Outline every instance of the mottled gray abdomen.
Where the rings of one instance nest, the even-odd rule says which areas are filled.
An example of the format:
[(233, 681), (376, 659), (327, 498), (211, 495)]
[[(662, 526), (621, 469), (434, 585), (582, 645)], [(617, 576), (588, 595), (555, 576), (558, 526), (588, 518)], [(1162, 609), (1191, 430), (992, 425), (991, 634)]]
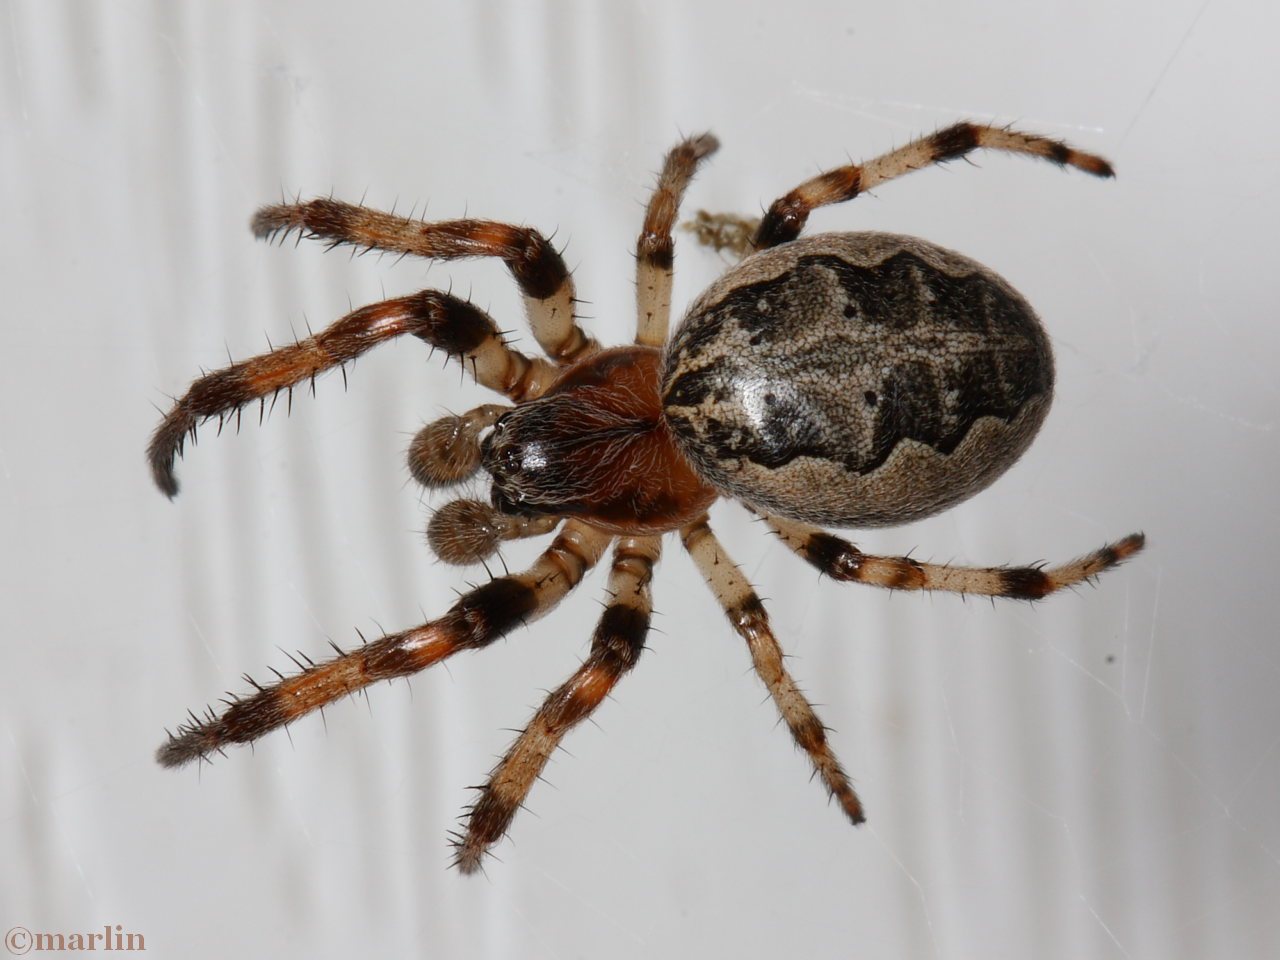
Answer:
[(756, 253), (725, 274), (693, 304), (667, 347), (662, 373), (664, 412), (683, 450), (706, 480), (747, 503), (790, 518), (832, 526), (873, 526), (903, 523), (934, 514), (980, 491), (1014, 463), (1031, 442), (1050, 406), (1054, 375), (1050, 344), (1031, 307), (1007, 282), (977, 262), (919, 239), (880, 233), (819, 234)]

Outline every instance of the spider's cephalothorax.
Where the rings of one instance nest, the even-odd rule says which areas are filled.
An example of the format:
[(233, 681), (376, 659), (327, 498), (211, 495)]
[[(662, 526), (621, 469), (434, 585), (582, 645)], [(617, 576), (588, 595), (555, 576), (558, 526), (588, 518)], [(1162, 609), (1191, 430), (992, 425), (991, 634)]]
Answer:
[(162, 765), (176, 766), (246, 742), (376, 681), (412, 674), (465, 649), (480, 648), (554, 607), (614, 545), (608, 602), (581, 668), (552, 693), (491, 774), (455, 843), (456, 863), (470, 873), (504, 832), (563, 735), (598, 706), (643, 651), (651, 610), (650, 582), (665, 533), (676, 531), (738, 632), (794, 739), (851, 821), (863, 821), (862, 805), (829, 745), (824, 727), (789, 675), (763, 605), (709, 528), (705, 511), (720, 494), (740, 499), (763, 518), (789, 548), (832, 578), (887, 587), (1035, 599), (1090, 578), (1143, 548), (1137, 533), (1059, 567), (965, 568), (869, 554), (812, 524), (851, 526), (900, 524), (943, 510), (985, 487), (1022, 455), (1048, 411), (1054, 381), (1048, 339), (1029, 306), (1007, 283), (980, 264), (921, 240), (884, 234), (830, 234), (799, 238), (810, 212), (929, 164), (950, 160), (982, 147), (1035, 156), (1109, 177), (1107, 162), (1047, 138), (963, 122), (864, 163), (823, 172), (777, 200), (758, 224), (728, 215), (700, 215), (694, 228), (705, 242), (750, 254), (699, 297), (668, 344), (674, 225), (679, 204), (699, 162), (718, 147), (710, 134), (685, 140), (668, 154), (637, 244), (638, 328), (635, 345), (603, 350), (575, 322), (573, 281), (555, 249), (534, 229), (476, 220), (423, 223), (327, 199), (263, 208), (253, 221), (259, 237), (297, 231), (329, 241), (432, 258), (495, 257), (504, 260), (521, 288), (535, 339), (548, 357), (529, 357), (507, 346), (490, 316), (452, 295), (430, 290), (357, 309), (315, 336), (197, 379), (159, 426), (148, 451), (153, 474), (164, 493), (177, 494), (174, 461), (202, 421), (221, 419), (344, 364), (377, 343), (408, 333), (446, 352), (515, 406), (489, 404), (427, 424), (410, 444), (409, 470), (424, 487), (447, 487), (483, 471), (492, 481), (490, 502), (456, 499), (433, 514), (427, 540), (442, 560), (460, 564), (485, 560), (503, 540), (558, 533), (530, 569), (491, 580), (461, 597), (442, 617), (314, 664), (181, 725), (157, 753)]
[(659, 395), (660, 352), (653, 347), (638, 345), (602, 351), (573, 365), (541, 397), (512, 409), (499, 419), (481, 445), (483, 467), (493, 477), (493, 506), (505, 514), (573, 516), (616, 533), (651, 534), (672, 531), (704, 514), (717, 493), (701, 479), (677, 447), (664, 415)]

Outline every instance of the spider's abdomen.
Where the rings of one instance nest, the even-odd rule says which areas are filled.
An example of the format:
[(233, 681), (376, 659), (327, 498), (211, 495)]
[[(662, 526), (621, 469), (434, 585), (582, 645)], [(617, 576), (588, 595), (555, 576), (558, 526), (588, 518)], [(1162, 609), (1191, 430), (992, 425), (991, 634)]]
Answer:
[(934, 514), (978, 492), (1011, 466), (1029, 445), (1049, 409), (1054, 379), (1052, 353), (1046, 334), (1029, 305), (1006, 281), (973, 260), (919, 239), (879, 233), (821, 234), (754, 254), (719, 279), (693, 304), (667, 348), (662, 376), (664, 414), (680, 446), (704, 478), (726, 492), (766, 511), (827, 526), (872, 526), (904, 523)]

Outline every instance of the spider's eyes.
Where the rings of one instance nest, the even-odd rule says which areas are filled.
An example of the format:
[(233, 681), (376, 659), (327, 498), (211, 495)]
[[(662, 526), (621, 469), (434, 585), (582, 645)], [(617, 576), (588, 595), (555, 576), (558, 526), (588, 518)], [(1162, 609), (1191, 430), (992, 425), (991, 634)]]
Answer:
[(497, 472), (504, 475), (513, 475), (519, 472), (523, 464), (525, 446), (521, 443), (513, 443), (503, 448), (499, 453), (496, 465)]
[(511, 420), (509, 413), (498, 419), (480, 444), (483, 466), (493, 479), (491, 495), (493, 507), (504, 514), (518, 516), (537, 516), (540, 512), (528, 504), (530, 500), (538, 501), (538, 486), (551, 460), (541, 439), (534, 435), (527, 422), (521, 419)]
[(511, 432), (507, 414), (499, 418), (481, 444), (481, 452), (485, 468), (496, 477), (507, 478), (544, 465), (545, 459), (540, 456), (540, 445), (514, 439), (509, 436)]
[(518, 442), (502, 445), (496, 431), (482, 442), (482, 456), (485, 469), (493, 475), (506, 477), (518, 473), (523, 455), (523, 444)]

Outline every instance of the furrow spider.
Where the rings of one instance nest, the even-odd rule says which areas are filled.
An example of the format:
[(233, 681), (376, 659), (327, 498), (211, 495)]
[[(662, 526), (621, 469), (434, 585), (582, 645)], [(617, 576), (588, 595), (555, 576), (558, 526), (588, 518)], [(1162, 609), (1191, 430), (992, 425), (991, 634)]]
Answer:
[(197, 379), (160, 424), (147, 451), (155, 482), (171, 498), (178, 492), (173, 463), (199, 425), (307, 382), (385, 341), (407, 333), (446, 353), (512, 405), (487, 404), (424, 426), (409, 447), (409, 471), (426, 488), (450, 487), (483, 471), (492, 480), (491, 502), (457, 499), (436, 512), (427, 530), (430, 547), (449, 564), (483, 562), (505, 540), (556, 533), (549, 547), (524, 571), (495, 578), (463, 595), (442, 617), (300, 669), (181, 726), (157, 752), (160, 764), (176, 767), (262, 735), (376, 681), (410, 675), (465, 650), (480, 648), (555, 607), (612, 546), (607, 602), (584, 662), (546, 701), (490, 774), (455, 841), (455, 864), (470, 874), (506, 830), (561, 738), (600, 704), (643, 652), (652, 609), (651, 582), (665, 534), (676, 532), (739, 635), (789, 731), (851, 823), (863, 822), (863, 806), (829, 744), (825, 727), (790, 677), (763, 604), (708, 525), (707, 510), (719, 495), (736, 498), (760, 515), (788, 548), (830, 577), (884, 587), (1036, 599), (1093, 577), (1141, 550), (1145, 539), (1136, 533), (1064, 565), (968, 568), (866, 554), (820, 526), (886, 526), (933, 515), (988, 486), (1026, 450), (1049, 409), (1055, 375), (1049, 341), (1032, 309), (1011, 286), (985, 266), (923, 240), (875, 232), (800, 236), (810, 213), (923, 167), (985, 148), (1038, 157), (1104, 178), (1113, 175), (1108, 162), (1052, 139), (974, 123), (959, 123), (866, 162), (825, 171), (775, 201), (760, 221), (701, 214), (694, 228), (702, 241), (746, 255), (698, 298), (669, 339), (675, 222), (680, 202), (699, 164), (719, 147), (711, 134), (688, 138), (668, 153), (637, 240), (637, 332), (632, 346), (603, 348), (576, 322), (574, 283), (558, 251), (535, 229), (473, 219), (423, 223), (328, 198), (263, 207), (253, 218), (254, 234), (267, 239), (294, 232), (330, 243), (434, 259), (498, 257), (519, 284), (532, 332), (545, 357), (529, 357), (509, 346), (488, 314), (450, 294), (429, 290), (358, 308), (315, 335)]

